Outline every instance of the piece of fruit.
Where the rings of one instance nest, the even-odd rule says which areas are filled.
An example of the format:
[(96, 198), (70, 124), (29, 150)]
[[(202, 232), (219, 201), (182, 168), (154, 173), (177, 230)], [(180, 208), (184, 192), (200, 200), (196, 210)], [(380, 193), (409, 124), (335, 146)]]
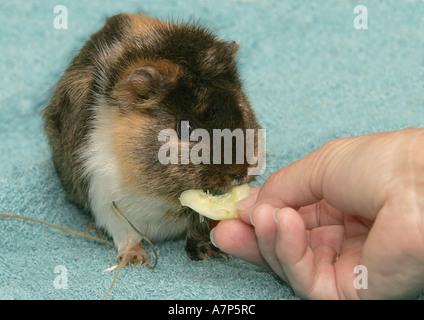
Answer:
[(234, 187), (231, 190), (224, 194), (215, 196), (202, 190), (195, 189), (184, 191), (180, 196), (179, 200), (183, 206), (187, 206), (194, 210), (200, 214), (213, 220), (218, 220), (237, 219), (238, 217), (236, 206), (236, 203), (250, 195), (250, 189), (247, 183), (246, 184)]

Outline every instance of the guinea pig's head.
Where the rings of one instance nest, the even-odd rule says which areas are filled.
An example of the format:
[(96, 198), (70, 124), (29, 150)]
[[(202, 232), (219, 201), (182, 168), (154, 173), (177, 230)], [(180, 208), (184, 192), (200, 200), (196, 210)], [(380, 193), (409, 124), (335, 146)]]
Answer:
[[(235, 62), (238, 47), (236, 43), (217, 40), (211, 36), (206, 43), (175, 44), (169, 52), (164, 49), (157, 54), (162, 58), (141, 59), (132, 63), (124, 70), (112, 91), (111, 95), (116, 105), (116, 117), (113, 130), (114, 143), (117, 150), (119, 165), (125, 186), (134, 191), (178, 205), (178, 198), (181, 192), (190, 189), (203, 189), (217, 195), (228, 191), (231, 187), (252, 181), (256, 177), (249, 174), (248, 169), (259, 164), (248, 162), (248, 152), (253, 152), (252, 156), (258, 156), (258, 124), (254, 113), (243, 90)], [(253, 135), (249, 135), (246, 129), (252, 129)]]

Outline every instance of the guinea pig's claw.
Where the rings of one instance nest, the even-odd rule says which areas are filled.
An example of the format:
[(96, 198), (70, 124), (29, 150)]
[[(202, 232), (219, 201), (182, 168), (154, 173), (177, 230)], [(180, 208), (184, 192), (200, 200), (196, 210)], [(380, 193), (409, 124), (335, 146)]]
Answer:
[(209, 257), (220, 258), (227, 258), (227, 256), (223, 253), (210, 242), (210, 240), (202, 240), (198, 241), (191, 239), (187, 239), (186, 245), (185, 247), (188, 257), (193, 260), (209, 260)]
[(118, 253), (117, 261), (119, 263), (123, 262), (125, 266), (130, 264), (134, 264), (135, 266), (139, 266), (140, 264), (148, 266), (149, 262), (150, 262), (150, 258), (140, 242), (133, 245), (126, 253), (126, 247), (123, 247)]

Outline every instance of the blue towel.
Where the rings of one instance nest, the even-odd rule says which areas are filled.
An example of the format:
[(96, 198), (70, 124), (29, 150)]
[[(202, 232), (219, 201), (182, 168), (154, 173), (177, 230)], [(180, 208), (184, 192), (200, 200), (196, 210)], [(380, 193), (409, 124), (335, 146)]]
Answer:
[[(53, 86), (84, 42), (103, 25), (106, 17), (121, 12), (142, 12), (155, 17), (199, 21), (213, 29), (220, 37), (240, 43), (239, 64), (247, 92), (261, 124), (267, 133), (267, 170), (257, 181), (258, 186), (274, 171), (302, 157), (331, 139), (382, 131), (424, 126), (424, 3), (420, 1), (362, 1), (368, 10), (368, 20), (355, 20), (354, 8), (360, 3), (351, 1), (245, 0), (225, 0), (203, 1), (190, 0), (88, 1), (65, 0), (59, 3), (66, 7), (68, 15), (67, 29), (56, 29), (54, 22), (59, 13), (54, 12), (58, 1), (4, 0), (0, 4), (0, 212), (35, 217), (82, 233), (90, 219), (68, 200), (53, 167), (46, 139), (42, 129), (41, 112), (47, 103)], [(74, 236), (38, 223), (0, 217), (0, 299), (101, 299), (111, 284), (117, 270), (101, 275), (102, 271), (115, 264), (116, 250), (106, 245)], [(233, 257), (224, 260), (192, 261), (186, 256), (182, 241), (155, 243), (159, 256), (158, 266), (153, 270), (131, 267), (123, 268), (107, 299), (298, 299), (290, 288), (273, 273)]]

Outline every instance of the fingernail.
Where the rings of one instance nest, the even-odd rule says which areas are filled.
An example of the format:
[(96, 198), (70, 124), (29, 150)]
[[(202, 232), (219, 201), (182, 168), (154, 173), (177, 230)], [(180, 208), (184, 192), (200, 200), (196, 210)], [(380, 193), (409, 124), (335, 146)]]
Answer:
[(218, 248), (218, 247), (215, 242), (214, 235), (214, 234), (216, 227), (214, 227), (210, 232), (210, 239), (213, 245)]
[(253, 207), (250, 211), (249, 216), (250, 222), (253, 227), (255, 227), (255, 226), (252, 220), (252, 215), (254, 210), (252, 209), (254, 209)]
[(273, 216), (276, 223), (278, 225), (279, 222), (278, 221), (276, 216), (277, 212), (281, 209), (279, 208), (275, 208), (273, 211)]
[(255, 194), (248, 196), (249, 197), (243, 199), (236, 204), (236, 208), (239, 210), (246, 210), (252, 207), (256, 201), (257, 197), (257, 194)]

